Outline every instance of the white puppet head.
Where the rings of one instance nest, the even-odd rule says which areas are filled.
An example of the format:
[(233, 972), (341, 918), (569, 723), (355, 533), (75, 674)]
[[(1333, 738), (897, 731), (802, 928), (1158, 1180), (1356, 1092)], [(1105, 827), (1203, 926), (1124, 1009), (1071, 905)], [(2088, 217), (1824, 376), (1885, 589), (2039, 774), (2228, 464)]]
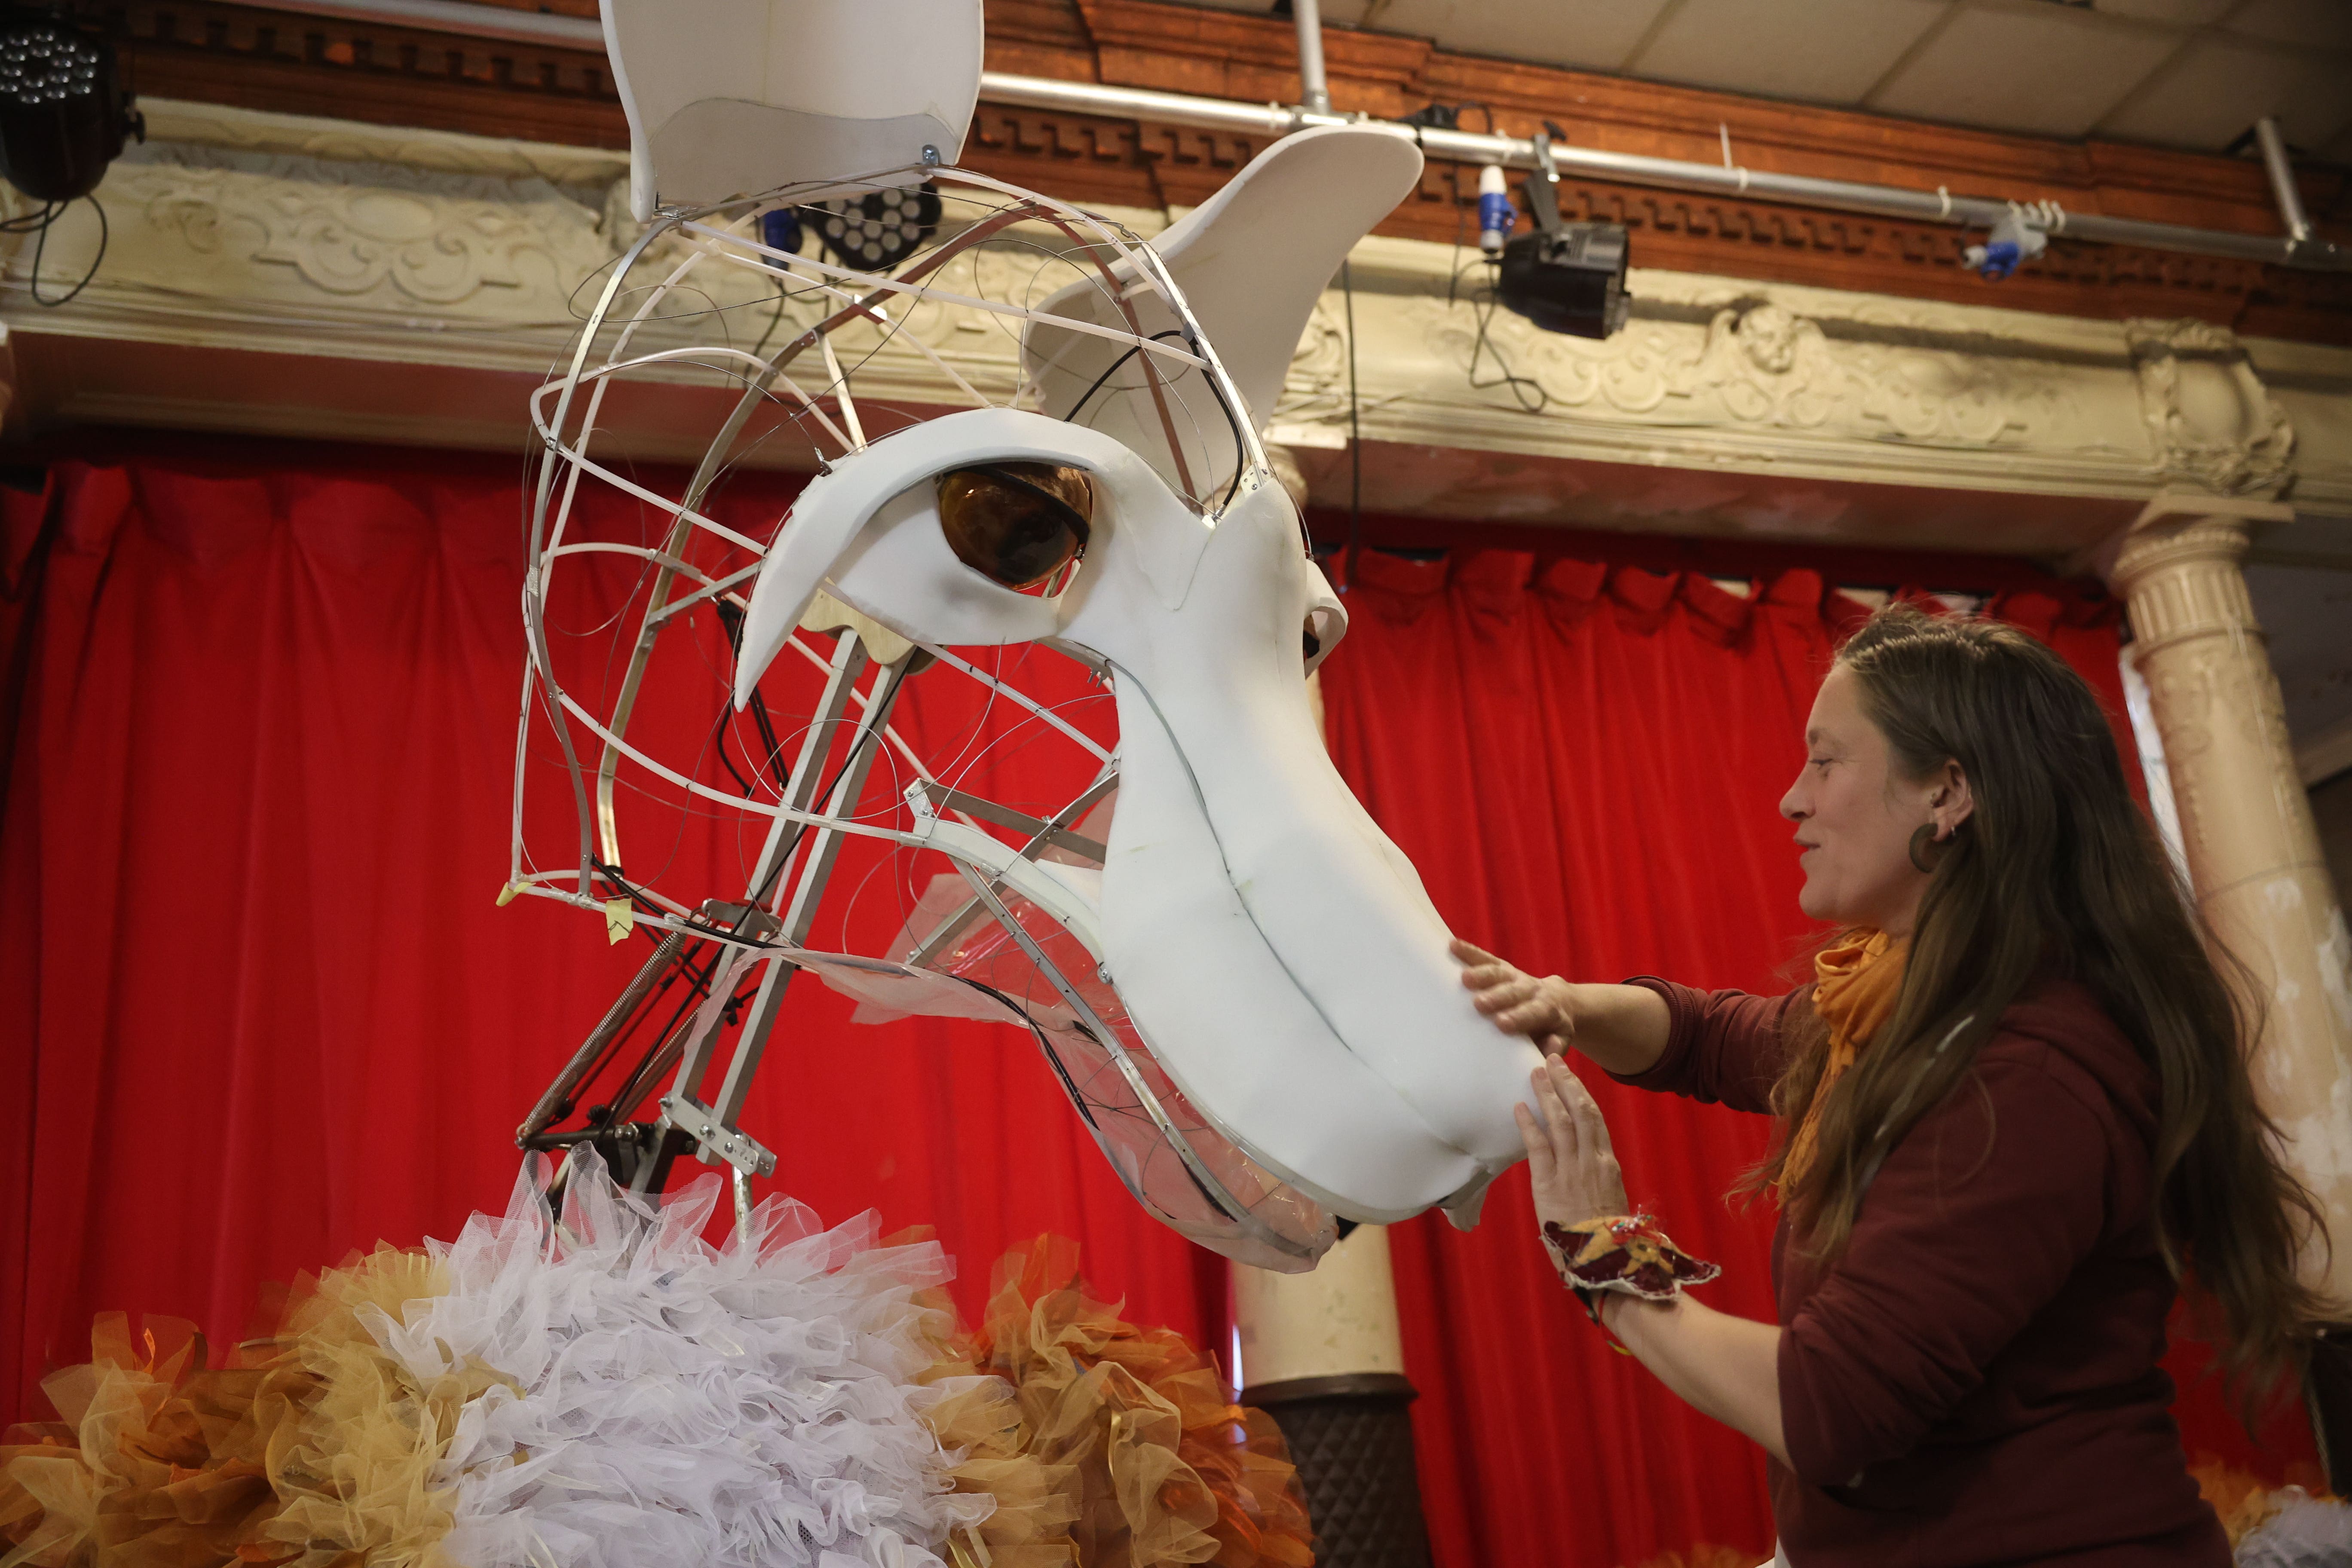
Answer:
[[(707, 897), (769, 905), (782, 929), (745, 959), (806, 970), (879, 1011), (1000, 1017), (1027, 1026), (1115, 1167), (1153, 1214), (1202, 1243), (1269, 1268), (1307, 1268), (1333, 1238), (1332, 1216), (1388, 1222), (1440, 1204), (1462, 1224), (1519, 1146), (1510, 1114), (1535, 1056), (1474, 1013), (1446, 956), (1447, 931), (1413, 872), (1332, 770), (1306, 700), (1305, 675), (1339, 643), (1346, 619), (1258, 443), (1309, 312), (1349, 248), (1413, 185), (1421, 159), (1409, 139), (1378, 127), (1308, 131), (1275, 144), (1214, 198), (1150, 241), (1065, 204), (952, 167), (811, 171), (803, 183), (666, 215), (610, 277), (570, 370), (537, 395), (545, 443), (529, 595), (535, 695), (572, 775), (583, 849), (534, 870), (518, 804), (517, 888), (611, 910), (614, 887), (674, 926)], [(883, 666), (856, 700), (885, 716), (906, 678), (926, 664), (982, 677), (955, 649), (1042, 643), (1097, 671), (1115, 696), (1119, 739), (1087, 792), (1047, 817), (976, 800), (901, 745), (917, 777), (887, 823), (816, 787), (825, 757), (742, 795), (646, 744), (638, 702), (655, 647), (705, 608), (727, 619), (731, 668), (712, 669), (718, 701), (757, 713), (778, 659)], [(604, 623), (612, 650), (593, 692), (569, 689), (549, 629), (579, 552), (617, 548), (577, 536), (578, 497), (616, 488), (650, 511), (636, 592)], [(593, 453), (619, 377), (698, 375), (740, 388), (690, 478), (667, 488), (635, 480)], [(766, 827), (748, 886), (652, 887), (619, 875), (630, 779), (694, 812), (736, 811)], [(927, 910), (884, 952), (819, 952), (806, 942), (835, 840), (885, 839)], [(921, 184), (939, 223), (887, 273), (806, 242), (851, 200)], [(709, 500), (745, 458), (791, 447), (819, 468), (771, 539), (713, 516)], [(845, 626), (859, 639), (828, 654), (810, 638)], [(961, 408), (907, 395), (947, 383)]]

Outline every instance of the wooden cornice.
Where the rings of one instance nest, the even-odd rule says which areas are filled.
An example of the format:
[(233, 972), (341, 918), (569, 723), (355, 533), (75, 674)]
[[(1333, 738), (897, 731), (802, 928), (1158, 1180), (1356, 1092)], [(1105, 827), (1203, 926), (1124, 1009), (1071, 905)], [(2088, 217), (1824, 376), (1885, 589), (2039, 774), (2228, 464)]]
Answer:
[[(2060, 203), (2069, 209), (2270, 235), (2278, 231), (2262, 170), (2251, 161), (1997, 134), (1442, 52), (1425, 40), (1332, 28), (1325, 43), (1337, 108), (1394, 119), (1432, 102), (1482, 104), (1499, 131), (1529, 135), (1552, 121), (1584, 146), (1712, 163), (1727, 131), (1739, 163), (1760, 170)], [(2095, 318), (2199, 317), (2252, 335), (2352, 344), (2352, 277), (2061, 239), (2012, 280), (1990, 284), (1960, 264), (1968, 236), (1947, 226), (1579, 179), (1563, 184), (1565, 210), (1629, 226), (1636, 265)], [(128, 37), (138, 90), (199, 101), (597, 147), (625, 146), (625, 127), (600, 53), (456, 37), (420, 29), (255, 9), (213, 0), (117, 0), (102, 8)], [(1254, 101), (1289, 101), (1297, 96), (1294, 33), (1272, 18), (1139, 0), (989, 0), (990, 68)], [(968, 165), (1076, 201), (1160, 207), (1198, 204), (1264, 144), (1262, 139), (982, 103), (966, 151)], [(1463, 234), (1473, 183), (1465, 166), (1433, 162), (1417, 192), (1381, 232), (1443, 242)], [(2304, 197), (2323, 230), (2342, 237), (2352, 222), (2352, 179), (2317, 169), (2303, 176)], [(548, 0), (546, 9), (593, 15), (593, 0)]]
[(102, 10), (127, 44), (131, 85), (138, 93), (250, 109), (593, 147), (625, 148), (628, 132), (603, 53), (466, 37), (423, 29), (191, 0), (127, 0)]

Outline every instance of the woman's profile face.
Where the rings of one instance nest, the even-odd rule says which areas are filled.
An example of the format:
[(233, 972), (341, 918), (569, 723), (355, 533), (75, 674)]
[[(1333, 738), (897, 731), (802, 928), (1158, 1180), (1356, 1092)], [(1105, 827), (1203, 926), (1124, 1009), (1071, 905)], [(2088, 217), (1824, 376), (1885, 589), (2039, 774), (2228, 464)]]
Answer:
[(1841, 925), (1872, 926), (1906, 935), (1927, 879), (1912, 865), (1908, 845), (1914, 831), (1930, 819), (1931, 784), (1908, 784), (1893, 773), (1888, 741), (1862, 708), (1859, 683), (1842, 662), (1824, 679), (1808, 720), (1805, 764), (1780, 803), (1781, 813), (1794, 822), (1805, 880), (1798, 901), (1808, 917)]

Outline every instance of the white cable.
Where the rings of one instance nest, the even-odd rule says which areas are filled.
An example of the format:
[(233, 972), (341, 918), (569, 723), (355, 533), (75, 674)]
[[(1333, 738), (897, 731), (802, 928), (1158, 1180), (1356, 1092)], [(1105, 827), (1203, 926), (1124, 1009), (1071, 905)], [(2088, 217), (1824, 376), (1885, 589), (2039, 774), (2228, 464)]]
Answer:
[(1112, 761), (1112, 754), (1057, 715), (1014, 688), (1000, 680), (937, 645), (918, 641), (917, 645), (943, 662), (995, 690), (1017, 705), (1024, 708), (1105, 763)]
[(779, 260), (792, 260), (839, 278), (855, 280), (872, 288), (940, 300), (1142, 347), (1146, 352), (1197, 368), (1206, 368), (1207, 361), (1196, 353), (1161, 342), (1073, 318), (1059, 316), (933, 288), (928, 282), (910, 284), (798, 257), (693, 221), (679, 226), (684, 229)]

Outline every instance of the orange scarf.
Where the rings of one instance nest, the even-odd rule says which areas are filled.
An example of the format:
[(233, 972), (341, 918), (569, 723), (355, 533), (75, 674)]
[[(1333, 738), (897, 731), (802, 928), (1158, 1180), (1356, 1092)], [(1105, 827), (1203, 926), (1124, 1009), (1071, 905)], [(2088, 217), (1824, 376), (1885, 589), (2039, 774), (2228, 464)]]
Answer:
[(1814, 1156), (1819, 1117), (1831, 1089), (1892, 1016), (1900, 990), (1907, 951), (1907, 939), (1893, 939), (1881, 931), (1864, 929), (1853, 931), (1816, 955), (1815, 1008), (1829, 1029), (1828, 1058), (1803, 1120), (1791, 1139), (1778, 1189), (1783, 1202), (1787, 1192), (1803, 1175)]

